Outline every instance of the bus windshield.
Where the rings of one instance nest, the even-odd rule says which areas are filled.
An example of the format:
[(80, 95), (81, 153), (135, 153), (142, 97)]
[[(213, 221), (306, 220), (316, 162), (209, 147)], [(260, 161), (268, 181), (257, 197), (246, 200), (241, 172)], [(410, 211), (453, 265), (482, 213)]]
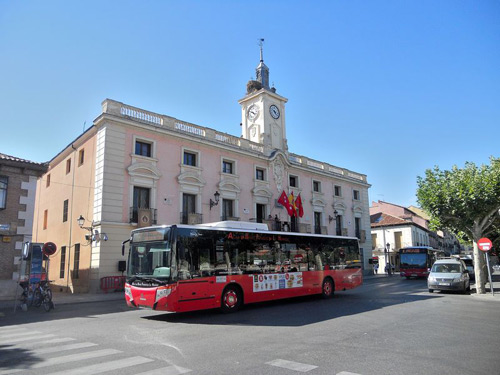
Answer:
[(162, 241), (160, 242), (135, 243), (131, 245), (128, 271), (127, 276), (130, 277), (152, 277), (158, 279), (170, 278), (171, 257), (170, 255), (171, 251), (170, 244), (166, 241)]
[(425, 253), (403, 253), (401, 254), (400, 255), (401, 259), (401, 263), (400, 268), (426, 268), (427, 258), (427, 254)]

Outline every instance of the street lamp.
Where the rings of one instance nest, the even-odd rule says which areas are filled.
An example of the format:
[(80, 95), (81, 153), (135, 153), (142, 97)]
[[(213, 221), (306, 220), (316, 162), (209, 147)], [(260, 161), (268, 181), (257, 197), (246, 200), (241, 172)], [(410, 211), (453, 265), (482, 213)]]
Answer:
[(214, 202), (211, 198), (209, 202), (210, 207), (210, 211), (211, 210), (213, 206), (217, 206), (219, 202), (220, 196), (220, 194), (217, 190), (214, 194), (214, 198), (215, 200)]
[(334, 210), (333, 215), (334, 216), (329, 215), (329, 223), (330, 223), (334, 220), (336, 220), (338, 214), (337, 210)]
[(385, 247), (385, 253), (387, 268), (388, 275), (392, 275), (392, 267), (390, 259), (390, 253), (389, 255), (390, 249), (390, 243), (387, 243)]
[(97, 243), (101, 241), (107, 241), (108, 237), (106, 233), (101, 233), (96, 229), (94, 229), (94, 227), (93, 222), (92, 222), (90, 227), (85, 227), (84, 225), (86, 220), (81, 214), (77, 220), (77, 221), (80, 228), (88, 231), (90, 233), (85, 235), (85, 239), (90, 243), (94, 241)]

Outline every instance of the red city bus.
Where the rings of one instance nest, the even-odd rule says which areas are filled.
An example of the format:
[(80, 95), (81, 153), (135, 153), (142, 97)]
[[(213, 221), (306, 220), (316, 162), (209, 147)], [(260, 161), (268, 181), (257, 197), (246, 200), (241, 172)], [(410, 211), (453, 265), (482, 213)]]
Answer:
[(437, 250), (431, 247), (421, 246), (417, 246), (413, 247), (407, 247), (399, 250), (400, 260), (400, 273), (401, 277), (405, 277), (408, 279), (411, 277), (427, 277), (430, 269), (437, 258), (443, 256), (444, 252), (441, 250)]
[(234, 222), (221, 222), (194, 226), (184, 225), (156, 226), (133, 230), (130, 239), (123, 243), (122, 254), (125, 250), (125, 243), (130, 242), (125, 289), (126, 302), (131, 307), (177, 312), (219, 308), (224, 312), (235, 312), (244, 304), (315, 294), (321, 294), (326, 298), (332, 297), (334, 292), (359, 287), (363, 282), (358, 238), (268, 231), (265, 224)]

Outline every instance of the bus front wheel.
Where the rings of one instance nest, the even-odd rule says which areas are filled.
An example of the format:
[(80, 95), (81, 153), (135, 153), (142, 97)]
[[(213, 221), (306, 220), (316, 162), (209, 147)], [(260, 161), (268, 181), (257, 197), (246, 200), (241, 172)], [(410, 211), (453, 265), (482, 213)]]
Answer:
[(324, 299), (328, 299), (333, 297), (334, 293), (334, 286), (333, 281), (331, 278), (327, 278), (323, 281), (322, 290), (322, 296)]
[(239, 310), (242, 304), (242, 297), (241, 292), (238, 287), (230, 286), (223, 290), (221, 304), (221, 311), (224, 313), (231, 313), (235, 312)]

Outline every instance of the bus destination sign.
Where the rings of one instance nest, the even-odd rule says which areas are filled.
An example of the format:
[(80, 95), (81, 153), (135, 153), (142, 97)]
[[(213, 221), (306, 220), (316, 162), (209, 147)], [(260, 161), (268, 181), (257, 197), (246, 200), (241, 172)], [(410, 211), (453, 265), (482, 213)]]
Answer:
[(134, 242), (155, 241), (163, 241), (165, 236), (165, 230), (163, 229), (156, 229), (158, 230), (143, 231), (135, 233), (133, 235), (132, 241)]

